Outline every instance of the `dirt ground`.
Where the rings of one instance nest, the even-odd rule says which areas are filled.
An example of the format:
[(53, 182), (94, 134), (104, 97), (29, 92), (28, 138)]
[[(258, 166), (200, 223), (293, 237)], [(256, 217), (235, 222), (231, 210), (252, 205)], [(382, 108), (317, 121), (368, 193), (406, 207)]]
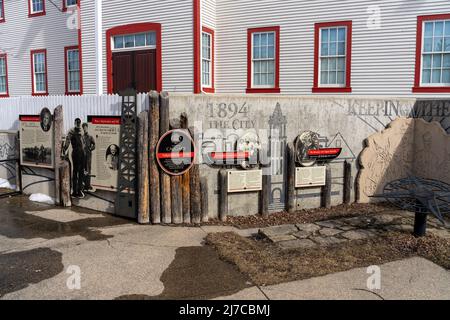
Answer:
[(407, 233), (391, 232), (382, 237), (363, 240), (352, 241), (334, 246), (309, 249), (301, 249), (283, 250), (271, 243), (258, 239), (244, 238), (234, 233), (219, 233), (207, 235), (207, 244), (213, 246), (218, 252), (221, 259), (236, 265), (241, 272), (249, 276), (255, 284), (263, 286), (298, 280), (302, 280), (348, 270), (355, 268), (381, 264), (415, 256), (421, 256), (440, 265), (446, 269), (450, 269), (450, 241), (435, 237), (430, 235), (419, 239)]
[(359, 216), (363, 214), (366, 215), (375, 214), (398, 209), (387, 203), (371, 204), (355, 204), (348, 205), (339, 205), (330, 209), (322, 208), (306, 210), (302, 210), (294, 213), (282, 212), (270, 214), (267, 218), (260, 215), (243, 216), (235, 217), (228, 217), (227, 222), (221, 222), (217, 220), (213, 220), (203, 225), (226, 225), (233, 226), (240, 229), (263, 228), (273, 226), (288, 224), (311, 223), (326, 220), (336, 219), (338, 218)]

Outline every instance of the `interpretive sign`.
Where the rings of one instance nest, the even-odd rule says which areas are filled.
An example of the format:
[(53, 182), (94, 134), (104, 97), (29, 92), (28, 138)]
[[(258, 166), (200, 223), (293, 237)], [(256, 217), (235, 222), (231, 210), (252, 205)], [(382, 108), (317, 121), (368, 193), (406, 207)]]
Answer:
[(172, 130), (163, 135), (159, 141), (156, 150), (157, 154), (156, 155), (157, 161), (162, 170), (168, 174), (173, 176), (182, 175), (191, 169), (194, 164), (195, 158), (195, 153), (194, 142), (187, 130)]
[(262, 191), (262, 178), (263, 174), (262, 170), (249, 170), (245, 171), (228, 171), (228, 192), (231, 193), (243, 192)]
[(326, 166), (321, 166), (319, 167), (297, 167), (296, 170), (295, 184), (296, 188), (317, 187), (325, 186), (326, 182)]

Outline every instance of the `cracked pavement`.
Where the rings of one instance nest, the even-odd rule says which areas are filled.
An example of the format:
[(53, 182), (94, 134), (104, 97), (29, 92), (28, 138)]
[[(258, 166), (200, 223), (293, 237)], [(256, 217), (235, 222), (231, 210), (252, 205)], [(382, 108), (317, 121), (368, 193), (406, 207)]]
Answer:
[[(206, 234), (214, 232), (235, 231), (246, 237), (259, 230), (238, 230), (231, 227), (206, 226), (199, 228), (190, 228), (155, 226), (140, 226), (130, 221), (82, 209), (64, 209), (29, 202), (24, 196), (0, 200), (0, 299), (240, 299), (247, 300), (280, 299), (450, 299), (450, 272), (424, 259), (416, 258), (394, 262), (381, 266), (382, 276), (382, 289), (371, 292), (366, 285), (369, 276), (364, 268), (329, 275), (322, 277), (265, 287), (256, 286), (233, 266), (220, 260), (216, 252), (203, 244)], [(81, 287), (78, 291), (69, 289), (67, 283), (72, 274), (67, 273), (71, 266), (79, 266), (81, 273)]]

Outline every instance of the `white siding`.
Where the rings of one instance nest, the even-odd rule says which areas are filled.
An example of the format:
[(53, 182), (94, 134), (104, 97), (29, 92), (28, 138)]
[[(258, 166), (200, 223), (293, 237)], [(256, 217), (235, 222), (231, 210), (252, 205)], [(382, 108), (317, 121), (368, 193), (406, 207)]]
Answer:
[(202, 25), (210, 28), (214, 30), (216, 29), (216, 0), (201, 0), (202, 8)]
[[(164, 90), (174, 92), (193, 92), (193, 0), (166, 0), (162, 1), (146, 0), (109, 0), (103, 2), (103, 83), (105, 93), (107, 89), (106, 62), (106, 31), (113, 27), (129, 24), (147, 22), (160, 23), (162, 27), (162, 78)], [(95, 56), (94, 9), (92, 1), (82, 1), (82, 21), (86, 29), (82, 30), (83, 54), (83, 67), (86, 93), (95, 93)]]
[(67, 21), (70, 15), (59, 10), (62, 5), (62, 1), (55, 2), (59, 7), (58, 9), (48, 1), (46, 3), (46, 15), (28, 18), (28, 4), (26, 0), (15, 1), (9, 0), (5, 0), (5, 13), (6, 23), (0, 23), (0, 50), (5, 51), (8, 55), (8, 79), (10, 96), (28, 95), (32, 94), (31, 73), (30, 50), (37, 49), (47, 49), (48, 90), (49, 94), (65, 94), (64, 57), (64, 47), (78, 45), (78, 33), (77, 29), (69, 29), (67, 26)]
[[(412, 88), (414, 84), (417, 16), (431, 14), (450, 13), (450, 0), (422, 0), (418, 1), (392, 0), (343, 0), (339, 1), (323, 0), (221, 0), (217, 2), (217, 25), (216, 92), (221, 93), (245, 93), (247, 77), (247, 28), (279, 25), (281, 29), (280, 85), (282, 94), (310, 94), (313, 85), (314, 35), (314, 24), (318, 22), (326, 22), (346, 20), (353, 20), (352, 84), (353, 94), (364, 95), (412, 95)], [(370, 5), (378, 5), (381, 10), (381, 28), (375, 30), (367, 28), (367, 21), (370, 15), (367, 10)]]

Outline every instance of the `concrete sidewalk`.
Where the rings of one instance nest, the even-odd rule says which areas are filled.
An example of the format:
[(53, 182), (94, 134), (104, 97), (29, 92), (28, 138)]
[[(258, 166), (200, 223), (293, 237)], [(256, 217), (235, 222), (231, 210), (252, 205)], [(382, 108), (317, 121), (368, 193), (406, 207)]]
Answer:
[[(129, 221), (97, 213), (77, 210), (68, 210), (30, 203), (22, 197), (0, 200), (0, 299), (224, 299), (414, 299), (450, 299), (450, 273), (426, 260), (417, 258), (391, 263), (382, 267), (382, 290), (375, 294), (365, 291), (368, 275), (363, 268), (323, 277), (262, 288), (255, 286), (233, 266), (220, 260), (215, 250), (202, 244), (208, 232), (236, 231), (245, 236), (257, 230), (241, 231), (228, 227), (185, 228), (154, 226), (140, 226)], [(81, 286), (79, 290), (69, 289), (74, 273), (81, 270)]]

